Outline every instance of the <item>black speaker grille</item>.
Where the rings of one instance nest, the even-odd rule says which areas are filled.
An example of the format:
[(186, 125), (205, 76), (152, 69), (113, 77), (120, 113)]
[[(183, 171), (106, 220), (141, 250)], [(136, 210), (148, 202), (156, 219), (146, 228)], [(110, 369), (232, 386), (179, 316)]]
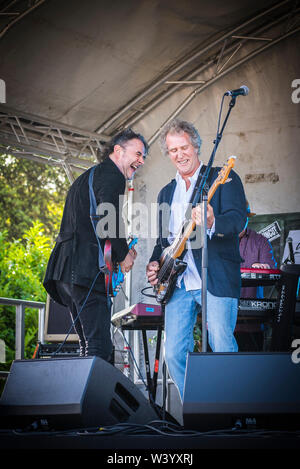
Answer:
[(117, 400), (113, 398), (111, 401), (109, 408), (110, 413), (112, 414), (117, 421), (122, 423), (127, 421), (129, 419), (130, 415), (126, 410)]
[(128, 407), (132, 409), (132, 411), (136, 412), (137, 411), (139, 407), (139, 403), (138, 402), (134, 397), (122, 384), (118, 382), (115, 387), (115, 391), (118, 396), (126, 403)]

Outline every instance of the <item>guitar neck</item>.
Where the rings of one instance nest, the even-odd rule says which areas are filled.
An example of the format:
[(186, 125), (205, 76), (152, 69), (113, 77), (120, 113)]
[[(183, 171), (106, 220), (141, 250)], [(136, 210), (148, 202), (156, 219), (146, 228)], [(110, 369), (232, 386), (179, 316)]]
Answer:
[[(194, 230), (196, 225), (194, 221), (191, 219), (186, 222), (186, 224), (185, 228), (183, 232), (183, 233), (178, 235), (174, 242), (175, 246), (174, 247), (174, 254), (172, 257), (176, 258), (180, 256), (184, 250), (185, 244), (191, 235)], [(208, 203), (209, 203), (213, 196), (219, 184), (215, 181), (211, 187), (208, 193)]]
[[(176, 237), (171, 246), (171, 250), (172, 252), (171, 256), (174, 258), (178, 258), (182, 253), (184, 251), (185, 245), (195, 228), (196, 224), (192, 219), (186, 221), (184, 225), (185, 227), (182, 233), (178, 233), (177, 237)], [(220, 184), (224, 184), (226, 182), (228, 175), (234, 164), (235, 157), (231, 157), (226, 165), (224, 165), (217, 178), (212, 185), (209, 190), (207, 198), (208, 203), (209, 203), (216, 191), (216, 190)]]

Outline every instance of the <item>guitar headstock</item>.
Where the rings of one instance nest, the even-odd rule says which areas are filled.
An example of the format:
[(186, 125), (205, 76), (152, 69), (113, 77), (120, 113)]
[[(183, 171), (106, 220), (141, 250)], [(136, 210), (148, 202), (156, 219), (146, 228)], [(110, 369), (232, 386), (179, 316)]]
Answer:
[(224, 184), (226, 181), (231, 170), (234, 166), (235, 164), (236, 156), (230, 156), (227, 161), (223, 166), (219, 172), (217, 177), (216, 182), (218, 181), (219, 184)]

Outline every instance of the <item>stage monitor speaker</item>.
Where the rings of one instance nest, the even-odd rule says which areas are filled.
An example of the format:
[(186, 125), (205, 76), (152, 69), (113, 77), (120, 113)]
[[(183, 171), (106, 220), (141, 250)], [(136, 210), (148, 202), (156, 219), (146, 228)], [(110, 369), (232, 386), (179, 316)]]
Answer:
[(47, 295), (46, 308), (45, 314), (44, 335), (44, 340), (47, 342), (78, 342), (78, 337), (75, 330), (72, 326), (72, 322), (70, 313), (68, 307), (61, 305), (53, 300), (49, 295)]
[(112, 425), (123, 422), (145, 424), (158, 418), (157, 414), (138, 388), (122, 373), (110, 364), (97, 357), (87, 357), (83, 358), (69, 358), (22, 360), (17, 360), (13, 362), (0, 402), (1, 428), (24, 428), (36, 422), (46, 421), (49, 428), (58, 430), (63, 429), (97, 427)]
[(183, 403), (183, 420), (185, 428), (201, 430), (207, 430), (233, 427), (238, 420), (245, 426), (251, 425), (260, 428), (300, 430), (300, 364), (293, 363), (291, 353), (269, 353), (253, 352), (249, 353), (192, 353), (188, 355)]

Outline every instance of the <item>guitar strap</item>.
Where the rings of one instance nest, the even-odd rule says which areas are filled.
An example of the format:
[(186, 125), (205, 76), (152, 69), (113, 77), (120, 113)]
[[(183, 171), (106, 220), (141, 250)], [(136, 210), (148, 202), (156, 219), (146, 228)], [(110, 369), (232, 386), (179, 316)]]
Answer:
[(99, 238), (96, 231), (97, 222), (99, 221), (100, 217), (100, 216), (96, 214), (97, 204), (96, 205), (96, 200), (93, 188), (93, 181), (94, 173), (96, 166), (94, 166), (91, 170), (89, 176), (89, 188), (90, 210), (90, 217), (94, 232), (97, 240), (98, 246), (98, 261), (99, 269), (101, 272), (108, 273), (108, 270), (104, 260), (103, 252), (101, 247)]
[[(89, 188), (90, 210), (90, 217), (93, 228), (97, 241), (99, 250), (98, 263), (99, 267), (99, 271), (96, 275), (91, 285), (84, 301), (76, 317), (74, 318), (72, 313), (72, 324), (68, 332), (64, 341), (52, 355), (55, 355), (59, 352), (66, 341), (72, 329), (79, 320), (80, 315), (94, 287), (100, 272), (107, 272), (108, 270), (106, 265), (104, 261), (104, 258), (99, 238), (96, 232), (96, 226), (100, 216), (96, 214), (96, 209), (97, 207), (95, 195), (93, 189), (93, 181), (94, 173), (96, 166), (91, 169), (89, 176)], [(108, 311), (111, 307), (111, 300), (107, 294), (107, 301)], [(72, 282), (71, 287), (71, 292), (73, 296), (73, 289), (74, 285)]]

